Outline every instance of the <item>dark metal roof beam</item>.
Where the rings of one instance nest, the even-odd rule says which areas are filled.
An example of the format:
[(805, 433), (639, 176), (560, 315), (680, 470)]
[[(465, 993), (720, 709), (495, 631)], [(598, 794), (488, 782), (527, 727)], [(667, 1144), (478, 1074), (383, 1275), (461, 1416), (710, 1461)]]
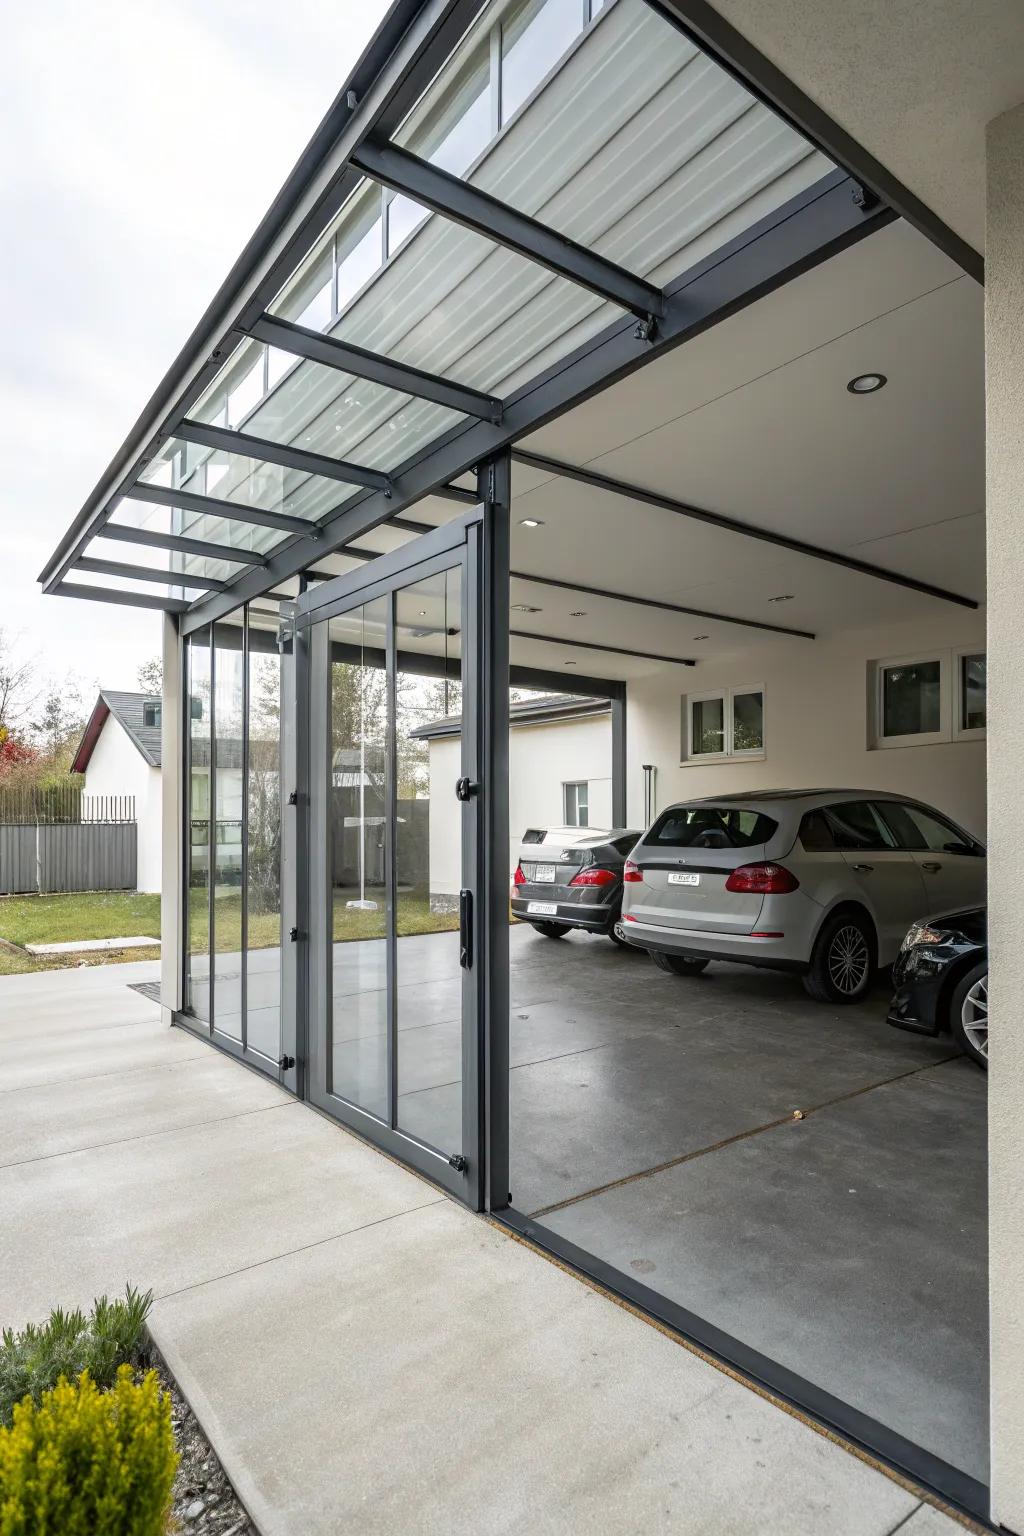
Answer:
[(81, 600), (100, 601), (123, 606), (131, 606), (183, 615), (191, 605), (185, 600), (159, 596), (152, 594), (131, 592), (61, 581), (52, 590), (52, 595), (76, 598)]
[(661, 290), (531, 217), (516, 210), (482, 190), (391, 143), (367, 140), (354, 152), (352, 163), (376, 180), (440, 214), (509, 249), (649, 321), (664, 314), (664, 297)]
[(846, 568), (861, 574), (961, 606), (976, 610), (979, 605), (975, 600), (948, 590), (826, 548), (795, 539), (721, 514), (714, 513), (593, 471), (514, 447), (511, 454), (515, 461), (562, 478), (567, 478), (639, 503), (651, 506), (820, 561)]
[(449, 500), (462, 505), (475, 506), (479, 504), (479, 496), (473, 491), (462, 487), (451, 485), (440, 485), (429, 494), (439, 498)]
[(608, 590), (519, 571), (510, 571), (511, 577), (525, 582), (648, 608), (789, 636), (813, 640), (817, 637), (814, 632), (671, 603), (666, 601)]
[(502, 404), (500, 399), (448, 380), (286, 320), (263, 313), (246, 331), (254, 339), (297, 356), (409, 395), (427, 400), (460, 413), (496, 422), (501, 420)]
[(228, 585), (226, 581), (166, 569), (162, 570), (98, 557), (80, 556), (71, 569), (88, 573), (111, 575), (146, 582), (211, 591), (224, 591)]
[(388, 475), (376, 470), (233, 430), (185, 417), (167, 433), (186, 441), (215, 450), (279, 465), (303, 473), (385, 492), (390, 492), (391, 481)]
[(537, 634), (510, 628), (509, 635), (515, 638), (573, 648), (580, 648), (635, 658), (652, 660), (680, 666), (692, 667), (697, 664), (693, 658), (683, 658), (618, 647), (601, 643), (580, 640), (576, 638), (560, 637), (544, 634)]
[(247, 565), (265, 567), (267, 563), (265, 556), (249, 551), (239, 550), (229, 546), (180, 535), (165, 534), (157, 531), (108, 522), (97, 530), (95, 537), (166, 550), (183, 554), (192, 554)]
[[(128, 498), (158, 505), (270, 528), (314, 540), (320, 535), (317, 524), (292, 516), (200, 494), (139, 481), (129, 492)], [(105, 529), (98, 532), (105, 535)]]
[(984, 258), (940, 218), (749, 41), (706, 0), (646, 0), (652, 9), (684, 34), (757, 97), (858, 180), (873, 196), (886, 203), (981, 284), (984, 280)]

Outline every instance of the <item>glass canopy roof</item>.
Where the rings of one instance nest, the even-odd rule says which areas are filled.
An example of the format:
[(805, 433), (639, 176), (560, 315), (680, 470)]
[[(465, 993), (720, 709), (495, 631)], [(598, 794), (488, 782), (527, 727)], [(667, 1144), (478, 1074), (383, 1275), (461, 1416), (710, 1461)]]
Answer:
[[(651, 335), (671, 281), (832, 172), (831, 162), (643, 0), (461, 0), (462, 38), (437, 23), (427, 44), (411, 44), (408, 11), (393, 10), (333, 110), (334, 130), (325, 127), (269, 216), (272, 259), (253, 257), (229, 304), (212, 306), (193, 352), (183, 354), (156, 401), (40, 578), (54, 591), (77, 569), (131, 593), (139, 570), (166, 571), (174, 607), (238, 584), (241, 597), (281, 588), (283, 579), (344, 542), (348, 511), (375, 497), (373, 523), (410, 504), (404, 478), (425, 455), (486, 421), (500, 427), (507, 401), (635, 316)], [(385, 104), (360, 124), (368, 81), (382, 83)], [(181, 586), (183, 576), (207, 580), (210, 588)], [(116, 574), (118, 552), (131, 574)]]

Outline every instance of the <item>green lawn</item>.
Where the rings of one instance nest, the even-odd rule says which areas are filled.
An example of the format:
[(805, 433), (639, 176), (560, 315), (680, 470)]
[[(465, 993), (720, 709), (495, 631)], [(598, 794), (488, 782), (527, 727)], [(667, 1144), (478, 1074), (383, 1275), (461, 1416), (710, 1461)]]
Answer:
[[(78, 940), (160, 934), (160, 895), (130, 892), (99, 892), (0, 898), (0, 938), (14, 944), (72, 942)], [(398, 931), (401, 936), (453, 930), (458, 926), (457, 913), (432, 913), (426, 892), (411, 891), (400, 894)], [(373, 912), (347, 908), (348, 891), (335, 896), (333, 929), (336, 942), (384, 936), (384, 907)], [(240, 948), (241, 892), (231, 891), (217, 896), (215, 904), (216, 951), (229, 952)], [(0, 946), (0, 975), (15, 974), (78, 964), (77, 956), (37, 957), (17, 954)], [(278, 912), (249, 914), (249, 948), (273, 947), (280, 939)], [(193, 950), (201, 953), (208, 945), (205, 893), (197, 892), (189, 917)], [(158, 958), (159, 948), (90, 952), (89, 963)]]

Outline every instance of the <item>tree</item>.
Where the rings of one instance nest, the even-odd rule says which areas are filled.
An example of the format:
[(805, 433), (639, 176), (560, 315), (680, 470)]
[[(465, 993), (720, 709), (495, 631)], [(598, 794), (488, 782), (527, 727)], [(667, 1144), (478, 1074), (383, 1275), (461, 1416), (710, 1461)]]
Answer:
[(51, 681), (47, 688), (39, 714), (31, 724), (31, 733), (38, 751), (38, 757), (46, 765), (66, 770), (70, 768), (70, 761), (84, 725), (81, 697), (76, 684), (69, 679), (59, 686)]
[(17, 735), (35, 701), (37, 691), (35, 685), (35, 664), (33, 659), (25, 659), (19, 655), (14, 640), (0, 627), (0, 728), (6, 731), (8, 739)]
[(137, 668), (137, 679), (138, 685), (144, 692), (155, 695), (161, 695), (163, 683), (162, 668), (162, 657), (154, 656)]

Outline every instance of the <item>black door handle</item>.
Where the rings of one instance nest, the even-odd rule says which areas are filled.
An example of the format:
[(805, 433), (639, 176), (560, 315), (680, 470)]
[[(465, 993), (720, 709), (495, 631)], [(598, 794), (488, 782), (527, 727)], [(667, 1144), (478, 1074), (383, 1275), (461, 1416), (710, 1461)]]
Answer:
[(855, 872), (874, 872), (874, 866), (864, 863), (855, 863), (850, 866)]
[(467, 969), (472, 968), (473, 922), (472, 892), (468, 889), (461, 889), (459, 900), (460, 930), (460, 946), (459, 963), (462, 968)]
[(921, 867), (925, 870), (933, 873), (940, 872), (942, 868), (941, 863), (928, 861), (930, 862), (922, 862)]

